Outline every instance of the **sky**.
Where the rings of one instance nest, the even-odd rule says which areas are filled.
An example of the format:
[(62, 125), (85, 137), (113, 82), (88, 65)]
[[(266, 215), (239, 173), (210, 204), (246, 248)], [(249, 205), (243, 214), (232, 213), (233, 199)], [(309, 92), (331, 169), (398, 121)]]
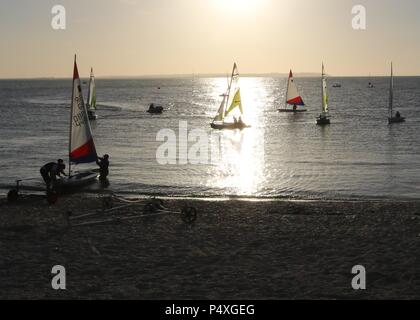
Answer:
[[(394, 61), (395, 75), (420, 75), (420, 1), (415, 0), (143, 0), (1, 0), (0, 5), (0, 78), (71, 77), (73, 56), (77, 53), (80, 74), (87, 76), (92, 65), (97, 77), (120, 76), (227, 73), (235, 60), (241, 73), (287, 73), (291, 67), (295, 72), (320, 72), (321, 64), (324, 60), (327, 73), (336, 76), (351, 76), (388, 75), (390, 62)], [(356, 5), (363, 5), (367, 11), (367, 30), (353, 30), (352, 25), (352, 8)], [(51, 26), (53, 15), (50, 11), (54, 5), (62, 5), (66, 10), (66, 30), (54, 30)]]

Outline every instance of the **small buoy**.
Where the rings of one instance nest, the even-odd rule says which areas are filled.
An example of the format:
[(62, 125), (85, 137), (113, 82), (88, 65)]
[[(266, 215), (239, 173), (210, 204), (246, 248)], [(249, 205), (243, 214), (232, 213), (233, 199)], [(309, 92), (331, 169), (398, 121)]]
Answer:
[(17, 202), (18, 198), (18, 191), (15, 189), (13, 189), (9, 191), (7, 195), (8, 202), (12, 203)]

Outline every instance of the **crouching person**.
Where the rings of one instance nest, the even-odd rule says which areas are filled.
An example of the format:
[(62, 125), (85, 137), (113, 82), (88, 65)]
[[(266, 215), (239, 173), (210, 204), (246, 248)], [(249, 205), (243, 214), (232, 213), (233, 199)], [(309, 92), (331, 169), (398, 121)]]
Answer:
[(50, 192), (52, 183), (57, 179), (57, 175), (59, 178), (62, 175), (66, 176), (65, 171), (64, 173), (65, 167), (64, 160), (60, 159), (56, 161), (58, 162), (52, 162), (48, 163), (41, 167), (40, 172), (41, 175), (46, 185), (47, 189), (48, 192), (49, 190)]

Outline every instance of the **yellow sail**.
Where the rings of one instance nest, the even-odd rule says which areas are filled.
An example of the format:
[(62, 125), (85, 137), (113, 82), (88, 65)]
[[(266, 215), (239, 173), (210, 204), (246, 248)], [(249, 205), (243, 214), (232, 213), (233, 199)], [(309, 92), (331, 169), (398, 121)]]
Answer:
[(240, 88), (238, 88), (233, 99), (231, 104), (228, 110), (226, 111), (225, 116), (226, 116), (232, 112), (235, 108), (239, 107), (240, 112), (243, 114), (242, 103), (241, 99)]

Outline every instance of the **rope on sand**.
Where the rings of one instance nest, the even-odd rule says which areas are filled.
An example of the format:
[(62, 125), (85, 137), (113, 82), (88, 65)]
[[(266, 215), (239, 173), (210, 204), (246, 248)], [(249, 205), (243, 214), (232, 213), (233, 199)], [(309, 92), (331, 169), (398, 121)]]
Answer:
[[(165, 215), (173, 214), (180, 215), (183, 222), (187, 224), (191, 224), (195, 222), (197, 218), (197, 210), (192, 207), (185, 207), (179, 210), (170, 210), (163, 205), (163, 201), (159, 199), (153, 198), (150, 200), (145, 199), (133, 200), (129, 200), (112, 195), (111, 196), (102, 198), (102, 210), (81, 215), (73, 216), (71, 211), (66, 212), (64, 216), (69, 227), (85, 226), (109, 223), (113, 222), (118, 223), (122, 221), (132, 220), (147, 217)], [(99, 220), (83, 222), (75, 224), (72, 224), (73, 221), (92, 217), (100, 215), (113, 214), (120, 210), (121, 210), (135, 205), (147, 201), (143, 208), (142, 214), (122, 216), (112, 216), (109, 218)], [(114, 207), (113, 198), (114, 198), (126, 204)]]

